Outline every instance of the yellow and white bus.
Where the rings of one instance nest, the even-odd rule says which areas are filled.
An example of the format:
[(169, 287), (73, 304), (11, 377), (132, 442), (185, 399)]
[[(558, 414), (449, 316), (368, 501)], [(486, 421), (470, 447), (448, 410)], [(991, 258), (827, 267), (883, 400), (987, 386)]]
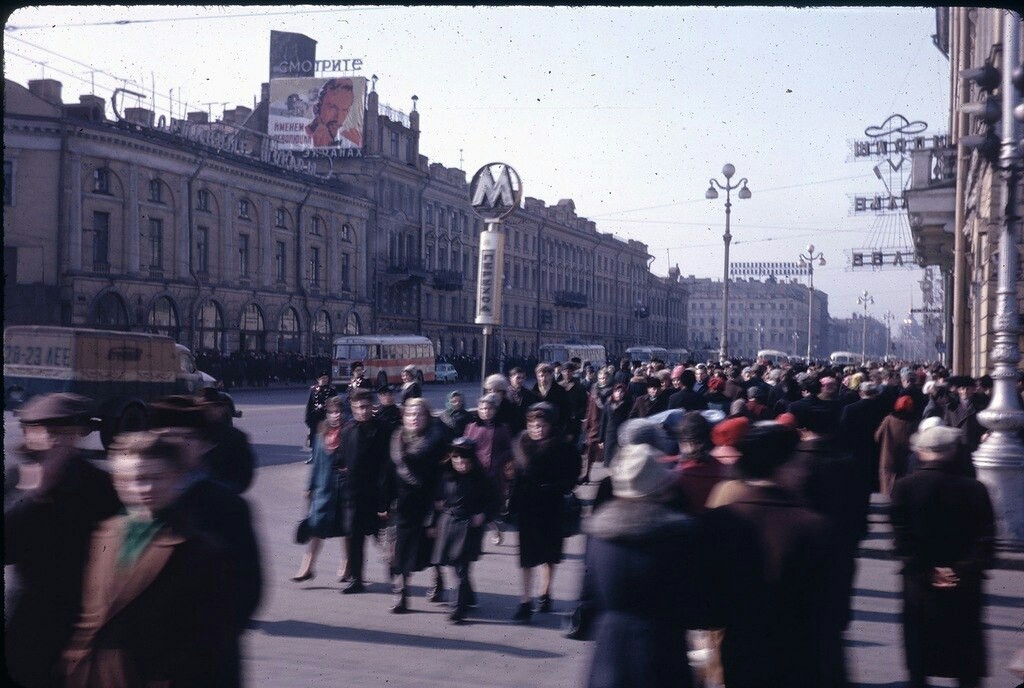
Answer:
[(401, 382), (401, 372), (408, 365), (414, 365), (418, 371), (418, 377), (421, 382), (433, 382), (435, 378), (435, 354), (432, 342), (426, 337), (410, 335), (356, 335), (335, 337), (333, 342), (332, 359), (332, 378), (335, 383), (346, 384), (351, 377), (351, 366), (353, 362), (361, 362), (364, 367), (364, 377), (378, 385)]

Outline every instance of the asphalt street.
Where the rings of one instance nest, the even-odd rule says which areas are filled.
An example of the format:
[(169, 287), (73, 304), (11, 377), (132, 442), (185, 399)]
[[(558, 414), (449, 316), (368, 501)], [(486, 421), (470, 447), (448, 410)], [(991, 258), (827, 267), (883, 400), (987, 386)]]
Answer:
[[(291, 582), (305, 548), (292, 542), (294, 529), (306, 510), (302, 495), (309, 472), (302, 419), (306, 388), (233, 391), (243, 417), (236, 422), (253, 440), (260, 464), (255, 484), (247, 495), (256, 516), (266, 575), (264, 600), (244, 641), (244, 669), (249, 686), (579, 686), (584, 682), (593, 644), (563, 639), (559, 627), (578, 589), (581, 568), (582, 536), (570, 539), (554, 582), (555, 614), (535, 614), (531, 626), (516, 626), (509, 621), (518, 602), (519, 586), (515, 535), (510, 533), (499, 547), (487, 542), (484, 557), (474, 566), (473, 575), (480, 603), (466, 626), (451, 625), (444, 607), (427, 602), (423, 594), (431, 582), (428, 571), (413, 576), (412, 614), (398, 616), (388, 613), (391, 597), (380, 550), (371, 541), (367, 559), (368, 593), (344, 596), (336, 572), (341, 561), (340, 542), (327, 542), (312, 580), (302, 583)], [(859, 562), (853, 620), (846, 637), (852, 679), (859, 686), (900, 686), (906, 681), (901, 638), (898, 563), (866, 557)], [(988, 602), (985, 615), (991, 675), (984, 688), (1009, 688), (1020, 683), (1005, 669), (1015, 651), (1024, 646), (1024, 571), (994, 570), (987, 584)], [(478, 383), (450, 386), (428, 385), (424, 393), (435, 409), (442, 408), (445, 393), (460, 387), (475, 402)], [(10, 413), (5, 413), (5, 460), (21, 438)], [(954, 685), (935, 679), (934, 686)], [(93, 435), (89, 446), (100, 446)]]

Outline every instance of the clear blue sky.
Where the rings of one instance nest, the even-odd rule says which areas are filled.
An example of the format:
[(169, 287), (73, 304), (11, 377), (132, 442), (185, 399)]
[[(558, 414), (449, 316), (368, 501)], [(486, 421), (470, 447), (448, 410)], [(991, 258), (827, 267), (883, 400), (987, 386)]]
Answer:
[(928, 133), (944, 133), (948, 126), (949, 64), (932, 44), (934, 9), (647, 8), (243, 7), (66, 7), (23, 8), (9, 17), (5, 33), (5, 76), (21, 83), (44, 74), (63, 81), (66, 102), (92, 90), (105, 97), (121, 82), (101, 72), (156, 88), (158, 109), (167, 109), (169, 89), (192, 110), (251, 105), (267, 75), (270, 30), (302, 32), (318, 41), (318, 58), (362, 57), (365, 75), (376, 74), (382, 100), (404, 111), (418, 94), (424, 155), (446, 164), (472, 170), (494, 158), (512, 163), (523, 177), (525, 192), (550, 203), (572, 197), (580, 214), (597, 220), (599, 230), (647, 242), (656, 260), (652, 269), (661, 274), (677, 261), (684, 275), (721, 277), (724, 200), (704, 200), (708, 180), (728, 161), (749, 180), (753, 198), (733, 203), (733, 261), (790, 260), (810, 241), (825, 252), (829, 264), (816, 272), (816, 286), (829, 293), (831, 315), (843, 317), (856, 310), (856, 295), (866, 288), (876, 297), (875, 316), (890, 308), (903, 319), (921, 271), (871, 273), (846, 270), (848, 249), (866, 244), (874, 218), (850, 215), (851, 194), (881, 191), (870, 162), (851, 162), (850, 142), (894, 112), (930, 123)]

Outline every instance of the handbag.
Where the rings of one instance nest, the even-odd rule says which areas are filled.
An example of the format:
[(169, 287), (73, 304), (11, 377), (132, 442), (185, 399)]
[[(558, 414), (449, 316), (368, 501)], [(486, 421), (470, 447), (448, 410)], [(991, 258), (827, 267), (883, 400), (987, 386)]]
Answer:
[(561, 530), (561, 534), (563, 538), (571, 537), (578, 534), (581, 530), (582, 510), (582, 504), (574, 492), (569, 492), (563, 496), (563, 502), (560, 522)]
[(294, 539), (297, 544), (307, 544), (311, 538), (311, 529), (308, 520), (305, 518), (300, 521), (296, 529)]

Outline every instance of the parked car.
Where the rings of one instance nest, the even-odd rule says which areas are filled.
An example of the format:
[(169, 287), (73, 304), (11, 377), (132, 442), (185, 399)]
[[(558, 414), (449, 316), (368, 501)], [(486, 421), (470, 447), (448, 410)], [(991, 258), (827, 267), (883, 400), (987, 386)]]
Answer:
[(455, 383), (458, 379), (458, 374), (453, 365), (446, 363), (439, 363), (435, 365), (435, 379), (437, 382), (450, 383)]

